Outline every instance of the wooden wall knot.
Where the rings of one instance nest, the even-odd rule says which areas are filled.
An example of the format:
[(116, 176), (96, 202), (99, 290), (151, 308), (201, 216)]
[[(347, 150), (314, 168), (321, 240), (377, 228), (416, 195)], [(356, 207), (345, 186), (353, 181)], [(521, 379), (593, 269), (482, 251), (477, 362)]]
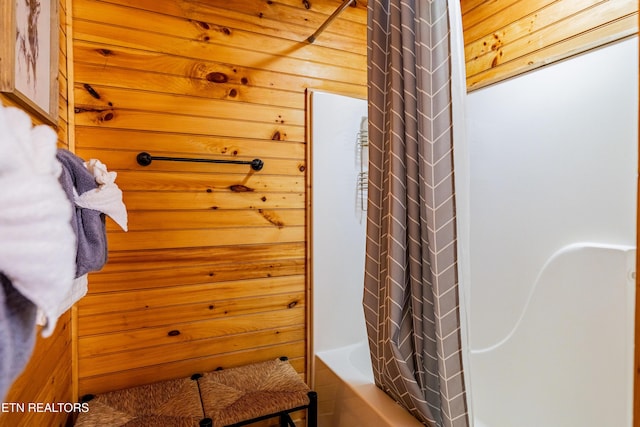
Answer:
[[(110, 102), (108, 102), (108, 106), (104, 107), (88, 106), (79, 106), (79, 105), (74, 108), (74, 113), (78, 114), (86, 112), (94, 112), (98, 113), (96, 120), (99, 123), (112, 120), (115, 116), (113, 109), (113, 104)], [(96, 99), (101, 100), (102, 98), (98, 91), (89, 84), (85, 83), (83, 87), (92, 98)]]
[(208, 73), (205, 77), (207, 81), (214, 83), (227, 83), (228, 81), (228, 76), (225, 74), (221, 72), (210, 72), (212, 73)]
[(111, 112), (112, 110), (111, 106), (106, 107), (80, 106), (76, 106), (74, 109), (74, 113), (78, 114), (83, 113), (90, 112), (101, 113), (107, 111)]
[(86, 91), (94, 98), (97, 99), (101, 99), (101, 97), (99, 94), (90, 84), (86, 83), (83, 86)]
[(209, 24), (203, 21), (191, 20), (192, 23), (205, 30), (209, 30), (211, 28)]
[(111, 110), (106, 110), (102, 112), (102, 113), (98, 115), (97, 120), (98, 122), (102, 122), (111, 121), (115, 116), (114, 112)]
[(491, 50), (495, 51), (502, 47), (503, 43), (502, 39), (500, 38), (499, 34), (495, 33), (494, 32), (493, 37), (495, 41), (491, 46)]
[(499, 65), (501, 57), (503, 56), (503, 53), (501, 49), (498, 49), (495, 56), (492, 61), (491, 66), (492, 68), (497, 66), (498, 65)]
[(285, 223), (273, 212), (267, 211), (262, 209), (258, 209), (258, 211), (263, 218), (273, 225), (279, 228), (280, 229), (284, 227)]
[(244, 185), (240, 184), (234, 184), (229, 187), (230, 190), (234, 192), (252, 192), (255, 190), (254, 189)]

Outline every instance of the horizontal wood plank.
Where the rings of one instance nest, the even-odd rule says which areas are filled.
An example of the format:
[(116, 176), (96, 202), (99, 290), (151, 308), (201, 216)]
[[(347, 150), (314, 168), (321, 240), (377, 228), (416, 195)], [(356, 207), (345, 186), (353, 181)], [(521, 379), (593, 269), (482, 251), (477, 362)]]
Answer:
[[(231, 83), (219, 83), (210, 81), (205, 78), (198, 78), (198, 75), (190, 76), (179, 76), (148, 71), (113, 67), (107, 67), (81, 62), (75, 62), (75, 71), (76, 81), (82, 84), (138, 90), (176, 95), (183, 95), (236, 102), (275, 106), (294, 109), (300, 107), (304, 96), (302, 91), (298, 92), (274, 87), (262, 87)], [(101, 107), (100, 112), (112, 110)], [(280, 79), (284, 80), (285, 76), (280, 75)], [(80, 109), (79, 113), (86, 112)], [(118, 104), (114, 104), (116, 109)], [(152, 125), (149, 129), (154, 129)]]
[[(144, 151), (154, 154), (159, 152), (179, 157), (198, 157), (225, 158), (224, 156), (238, 157), (248, 159), (268, 157), (282, 159), (292, 159), (299, 160), (304, 159), (304, 144), (276, 139), (260, 140), (245, 138), (233, 138), (210, 135), (191, 135), (187, 134), (158, 132), (154, 130), (130, 130), (88, 127), (76, 126), (76, 143), (79, 149), (77, 154), (81, 154), (87, 158), (98, 155), (104, 156), (106, 151), (130, 151), (134, 156), (138, 153)], [(104, 160), (111, 169), (115, 164), (122, 169), (120, 155), (113, 160)], [(134, 164), (128, 161), (125, 165), (129, 168)]]
[[(213, 43), (205, 40), (195, 40), (179, 38), (141, 30), (122, 27), (116, 27), (91, 21), (78, 20), (74, 22), (74, 37), (79, 40), (100, 43), (114, 44), (124, 47), (151, 51), (192, 58), (215, 58), (219, 62), (234, 64), (246, 67), (262, 68), (271, 71), (295, 75), (308, 75), (312, 77), (339, 81), (356, 84), (366, 79), (366, 69), (360, 69), (362, 62), (355, 62), (352, 68), (334, 65), (330, 55), (312, 61), (289, 56), (286, 51), (276, 55), (246, 48), (241, 50), (236, 47)], [(297, 46), (303, 48), (304, 43)]]
[(79, 383), (80, 396), (89, 393), (94, 394), (181, 377), (189, 377), (194, 373), (199, 373), (212, 371), (218, 368), (229, 368), (259, 361), (273, 359), (285, 355), (289, 357), (292, 364), (296, 365), (298, 360), (303, 360), (305, 352), (305, 340), (300, 340), (281, 344), (275, 343), (269, 346), (240, 351), (233, 351), (222, 354), (207, 355), (203, 357), (191, 358), (165, 363), (146, 366), (134, 369), (92, 376), (81, 376)]
[[(92, 293), (83, 298), (78, 304), (78, 312), (81, 317), (96, 314), (148, 309), (201, 302), (212, 303), (222, 301), (233, 300), (232, 304), (240, 304), (244, 301), (251, 306), (256, 306), (268, 303), (268, 298), (273, 295), (298, 293), (304, 289), (304, 281), (303, 276), (285, 276), (275, 278), (242, 280), (232, 282), (210, 283), (190, 285), (180, 285), (146, 289), (136, 289), (134, 284), (131, 291), (112, 292), (101, 294)], [(253, 297), (257, 298), (256, 302), (249, 300)]]
[(186, 172), (162, 172), (138, 170), (140, 171), (123, 171), (118, 173), (116, 183), (123, 191), (202, 191), (206, 192), (217, 191), (246, 192), (272, 192), (279, 193), (284, 192), (299, 193), (304, 192), (304, 178), (298, 174), (292, 176), (276, 175), (268, 175), (259, 173), (249, 174), (196, 173)]
[[(171, 75), (175, 77), (164, 79), (155, 76), (150, 82), (141, 81), (139, 89), (158, 90), (154, 82), (166, 81), (172, 84), (168, 89), (175, 88), (174, 93), (179, 94), (178, 88), (184, 89), (184, 93), (196, 96), (218, 95), (221, 100), (227, 93), (222, 88), (229, 90), (248, 87), (257, 89), (244, 92), (242, 100), (268, 106), (281, 104), (295, 109), (299, 103), (289, 101), (285, 94), (289, 92), (302, 93), (307, 88), (311, 88), (364, 98), (366, 94), (366, 87), (357, 84), (319, 78), (303, 75), (284, 75), (279, 72), (218, 62), (213, 59), (190, 58), (99, 43), (80, 41), (75, 41), (74, 50), (84, 64), (100, 67), (104, 67), (106, 63), (111, 67), (137, 71), (142, 78), (145, 72)], [(111, 82), (108, 75), (104, 76), (86, 67), (83, 75), (86, 83)], [(186, 75), (193, 79), (204, 80), (196, 85), (190, 85), (180, 78)], [(129, 80), (119, 83), (115, 82), (119, 87), (136, 88)], [(366, 58), (362, 57), (362, 68), (366, 67)], [(225, 84), (215, 82), (226, 78)], [(272, 89), (286, 92), (280, 95)], [(227, 96), (226, 100), (238, 100)], [(278, 95), (272, 99), (269, 95)], [(215, 81), (209, 83), (208, 78)]]
[[(513, 41), (526, 36), (554, 23), (558, 20), (558, 16), (570, 16), (604, 0), (566, 0), (559, 2), (555, 0), (533, 0), (521, 5), (515, 4), (510, 7), (513, 11), (507, 16), (500, 14), (491, 16), (478, 26), (470, 28), (464, 32), (465, 44), (465, 58), (475, 58), (487, 53)], [(485, 33), (487, 28), (495, 28), (493, 32), (489, 34)]]
[[(139, 130), (151, 129), (162, 132), (176, 132), (201, 135), (207, 134), (226, 137), (266, 139), (270, 140), (275, 139), (304, 142), (304, 127), (282, 124), (253, 122), (248, 120), (243, 121), (192, 116), (188, 115), (170, 114), (132, 110), (113, 109), (101, 111), (87, 111), (76, 115), (76, 123), (80, 126), (96, 126), (122, 129)], [(278, 135), (277, 139), (274, 135)]]
[(279, 244), (268, 243), (255, 245), (237, 245), (194, 248), (141, 250), (133, 251), (111, 251), (109, 255), (109, 261), (98, 275), (110, 272), (149, 270), (202, 265), (208, 265), (213, 266), (231, 264), (244, 263), (248, 260), (254, 262), (305, 258), (305, 245), (301, 242), (288, 242)]
[[(303, 41), (317, 29), (340, 4), (333, 1), (329, 2), (316, 1), (309, 4), (310, 10), (323, 12), (322, 14), (310, 13), (306, 15), (282, 17), (272, 13), (274, 4), (277, 9), (280, 2), (273, 2), (269, 3), (249, 1), (242, 4), (224, 2), (196, 1), (190, 2), (189, 7), (184, 7), (181, 0), (174, 0), (159, 2), (151, 0), (140, 0), (135, 3), (137, 8), (148, 10), (172, 16), (184, 16), (189, 19), (202, 22), (215, 22), (224, 27), (238, 28), (249, 31), (268, 35), (273, 37), (291, 40)], [(363, 49), (362, 42), (366, 40), (366, 33), (362, 28), (358, 31), (354, 31), (350, 21), (366, 25), (366, 1), (358, 0), (358, 7), (345, 10), (338, 21), (323, 33), (323, 39), (315, 42), (322, 45), (334, 48), (338, 47), (351, 51), (359, 51)], [(127, 0), (107, 0), (111, 3), (118, 4), (127, 4)], [(301, 8), (305, 5), (300, 1), (297, 8)], [(292, 0), (285, 2), (290, 5)]]
[[(123, 331), (172, 325), (178, 322), (184, 323), (197, 322), (204, 320), (232, 317), (258, 313), (270, 313), (276, 310), (305, 307), (304, 293), (302, 292), (295, 294), (288, 293), (271, 295), (267, 298), (246, 298), (239, 300), (232, 300), (214, 301), (210, 299), (195, 303), (148, 308), (143, 310), (109, 312), (83, 316), (83, 322), (79, 325), (78, 336), (85, 336), (111, 333), (115, 331)], [(208, 293), (206, 296), (211, 297)]]
[(234, 228), (195, 230), (140, 231), (121, 233), (113, 232), (108, 236), (109, 246), (114, 250), (132, 250), (158, 248), (175, 248), (236, 244), (240, 245), (259, 244), (269, 242), (276, 243), (305, 241), (304, 227), (286, 227), (282, 228), (270, 227), (258, 227), (254, 228)]
[[(298, 209), (303, 208), (304, 194), (294, 193), (273, 193), (251, 192), (239, 193), (230, 191), (175, 192), (136, 192), (132, 191), (125, 194), (123, 198), (128, 209), (135, 210), (161, 210), (167, 208), (174, 210), (221, 209)], [(123, 250), (127, 248), (113, 248), (117, 250)], [(141, 248), (130, 247), (131, 250)]]
[(141, 110), (153, 112), (211, 118), (215, 118), (257, 122), (280, 125), (285, 124), (293, 126), (305, 126), (305, 115), (304, 110), (266, 105), (249, 104), (217, 99), (152, 92), (144, 92), (137, 89), (132, 90), (95, 85), (78, 84), (75, 88), (76, 111), (102, 111), (115, 109), (134, 110)]
[[(304, 60), (320, 62), (332, 65), (337, 62), (346, 68), (358, 69), (362, 63), (363, 55), (341, 50), (327, 48), (318, 45), (280, 38), (275, 38), (270, 36), (222, 25), (216, 22), (195, 21), (169, 15), (148, 12), (141, 9), (134, 9), (101, 2), (85, 0), (74, 0), (74, 14), (78, 20), (97, 22), (112, 27), (139, 30), (138, 22), (146, 22), (144, 32), (160, 34), (164, 36), (172, 36), (178, 39), (184, 39), (198, 41), (237, 49), (256, 50), (273, 55)], [(351, 23), (349, 27), (352, 32), (356, 28), (363, 34), (366, 30), (366, 25)], [(318, 15), (311, 11), (306, 11), (301, 4), (299, 10), (307, 19), (312, 15)], [(120, 18), (125, 12), (130, 18), (124, 21)], [(239, 6), (234, 3), (234, 8)]]
[(606, 42), (611, 43), (634, 35), (638, 32), (632, 28), (638, 20), (637, 14), (622, 19), (610, 24), (585, 33), (536, 52), (508, 62), (469, 77), (467, 81), (468, 90), (475, 90), (506, 79), (567, 58), (571, 55), (576, 55), (595, 48), (603, 46)]
[(140, 368), (150, 365), (159, 365), (184, 360), (246, 350), (259, 347), (264, 347), (304, 340), (305, 328), (304, 324), (286, 327), (198, 340), (133, 350), (124, 352), (79, 359), (79, 369), (81, 377)]
[(562, 20), (558, 21), (556, 25), (547, 26), (526, 36), (505, 44), (490, 54), (481, 56), (467, 62), (467, 72), (469, 78), (482, 71), (519, 58), (535, 52), (539, 50), (568, 40), (575, 39), (578, 35), (590, 32), (594, 28), (604, 27), (619, 19), (619, 17), (637, 15), (637, 2), (629, 0), (622, 1), (607, 1), (601, 2), (588, 9), (581, 10), (577, 13), (566, 18), (566, 22)]
[(510, 0), (481, 1), (477, 0), (462, 0), (467, 82), (467, 90), (474, 90), (537, 68), (636, 34), (638, 30), (638, 6), (636, 0), (532, 0), (527, 2)]
[[(280, 228), (287, 226), (304, 226), (306, 217), (303, 209), (279, 209), (275, 210), (265, 209), (255, 210), (222, 210), (190, 211), (186, 210), (178, 211), (129, 211), (128, 216), (129, 231), (165, 230), (244, 227), (262, 227), (271, 225)], [(114, 222), (109, 220), (106, 225), (108, 231), (119, 231), (120, 227)]]
[(461, 13), (464, 17), (465, 14), (471, 13), (470, 12), (477, 7), (481, 6), (486, 0), (462, 0), (461, 3)]
[[(172, 268), (101, 273), (94, 274), (91, 278), (92, 296), (103, 292), (126, 291), (134, 289), (146, 289), (198, 284), (210, 284), (225, 282), (227, 286), (245, 286), (246, 282), (234, 282), (239, 280), (271, 278), (304, 274), (304, 259), (294, 259), (258, 261), (247, 258), (243, 262), (231, 263), (202, 264), (194, 266), (183, 266), (177, 263)], [(220, 286), (218, 290), (223, 295), (231, 295), (234, 291), (224, 286)]]
[(467, 9), (473, 6), (462, 6), (462, 23), (465, 30), (470, 29), (477, 25), (482, 25), (496, 15), (500, 16), (504, 16), (506, 11), (508, 11), (510, 7), (517, 6), (518, 8), (527, 7), (523, 5), (516, 5), (521, 1), (517, 0), (500, 0), (482, 1), (472, 0), (471, 2), (464, 0), (462, 0), (461, 4), (472, 3), (476, 6), (473, 9), (473, 13), (469, 13)]
[(113, 353), (124, 352), (151, 347), (173, 344), (254, 332), (267, 329), (275, 329), (295, 325), (304, 325), (304, 307), (291, 309), (247, 314), (238, 316), (210, 319), (180, 323), (181, 318), (176, 318), (173, 323), (164, 326), (122, 331), (113, 331), (107, 334), (79, 337), (79, 358), (88, 358)]

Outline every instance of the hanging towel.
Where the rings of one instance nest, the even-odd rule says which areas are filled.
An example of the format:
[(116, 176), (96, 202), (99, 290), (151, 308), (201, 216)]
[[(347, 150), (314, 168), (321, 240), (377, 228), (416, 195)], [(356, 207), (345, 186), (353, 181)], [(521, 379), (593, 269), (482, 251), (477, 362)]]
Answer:
[[(54, 131), (46, 126), (31, 127), (31, 119), (20, 109), (0, 107), (0, 270), (9, 280), (17, 291), (42, 310), (47, 320), (41, 334), (46, 337), (52, 333), (57, 322), (56, 309), (71, 285), (75, 269), (75, 237), (70, 224), (71, 206), (58, 180), (61, 168), (55, 157), (57, 136)], [(32, 316), (35, 322), (35, 311)]]
[(124, 231), (128, 231), (127, 224), (127, 213), (126, 208), (123, 202), (123, 196), (122, 192), (115, 182), (117, 176), (116, 172), (109, 172), (104, 164), (96, 159), (91, 159), (85, 163), (86, 168), (94, 177), (98, 185), (97, 189), (87, 191), (75, 197), (75, 201), (76, 205), (84, 208), (96, 210), (104, 213), (116, 222)]
[(22, 371), (29, 360), (34, 347), (35, 335), (36, 306), (15, 289), (7, 277), (0, 272), (0, 401), (4, 401), (6, 394), (14, 380)]
[[(51, 315), (58, 318), (69, 309), (77, 302), (87, 294), (88, 290), (88, 274), (85, 274), (77, 278), (73, 279), (70, 287), (62, 298), (59, 305), (53, 309)], [(38, 309), (37, 318), (37, 325), (46, 325), (47, 319), (42, 311)]]
[(107, 243), (104, 214), (108, 215), (127, 232), (127, 211), (122, 199), (122, 192), (115, 183), (116, 173), (108, 171), (105, 165), (98, 160), (92, 159), (87, 162), (66, 150), (60, 149), (56, 155), (62, 166), (62, 172), (60, 180), (69, 200), (75, 205), (74, 213), (71, 223), (77, 236), (76, 276), (67, 292), (62, 296), (55, 312), (59, 316), (70, 308), (80, 299), (85, 296), (88, 290), (88, 272), (101, 270), (107, 260)]
[[(93, 271), (99, 271), (107, 261), (107, 244), (104, 214), (99, 211), (75, 206), (71, 223), (73, 230), (77, 237), (76, 278)], [(86, 192), (97, 189), (98, 185), (92, 173), (87, 170), (82, 159), (67, 150), (58, 149), (57, 157), (62, 165), (62, 173), (60, 177), (60, 182), (67, 195), (69, 201), (75, 205), (76, 195), (82, 195)]]

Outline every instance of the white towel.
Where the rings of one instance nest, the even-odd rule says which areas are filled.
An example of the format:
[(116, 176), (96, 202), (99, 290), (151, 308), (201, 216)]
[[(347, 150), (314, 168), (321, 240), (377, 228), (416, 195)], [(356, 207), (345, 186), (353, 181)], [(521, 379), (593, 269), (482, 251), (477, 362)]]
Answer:
[(75, 195), (75, 203), (80, 207), (99, 211), (107, 215), (117, 223), (124, 231), (128, 230), (127, 221), (128, 223), (127, 211), (122, 199), (123, 197), (122, 192), (115, 183), (116, 176), (116, 172), (109, 172), (104, 164), (96, 159), (91, 159), (84, 164), (87, 168), (95, 177), (98, 187), (94, 190), (87, 191), (80, 195)]
[[(88, 274), (85, 274), (73, 279), (72, 284), (68, 291), (52, 315), (58, 318), (69, 309), (78, 301), (86, 295), (88, 291)], [(40, 310), (37, 311), (37, 325), (47, 325), (47, 319), (44, 313)]]
[(58, 308), (69, 291), (75, 274), (76, 241), (70, 222), (72, 208), (58, 180), (61, 168), (55, 156), (57, 136), (51, 128), (44, 126), (32, 127), (30, 118), (23, 112), (15, 108), (5, 108), (0, 105), (0, 270), (9, 278), (16, 290), (35, 304), (46, 316), (47, 322), (41, 334), (45, 337), (51, 335), (56, 325)]

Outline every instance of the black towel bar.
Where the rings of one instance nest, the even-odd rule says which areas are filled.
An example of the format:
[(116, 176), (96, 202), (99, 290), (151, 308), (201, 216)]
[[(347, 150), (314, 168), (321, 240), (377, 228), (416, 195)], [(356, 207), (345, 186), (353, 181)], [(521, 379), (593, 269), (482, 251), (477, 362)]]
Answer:
[(249, 164), (253, 170), (258, 171), (262, 169), (265, 163), (260, 159), (255, 159), (251, 161), (233, 160), (206, 159), (198, 158), (167, 157), (163, 156), (153, 156), (146, 152), (140, 152), (136, 158), (138, 163), (142, 166), (148, 166), (153, 160), (168, 161), (190, 162), (213, 163), (238, 164)]

